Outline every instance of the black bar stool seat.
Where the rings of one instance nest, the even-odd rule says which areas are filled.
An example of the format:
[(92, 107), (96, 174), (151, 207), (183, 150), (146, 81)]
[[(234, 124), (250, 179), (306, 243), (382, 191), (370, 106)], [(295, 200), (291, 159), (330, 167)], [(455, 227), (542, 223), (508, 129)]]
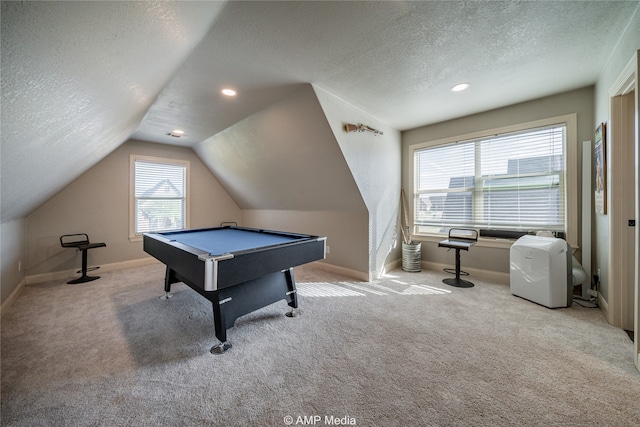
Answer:
[(449, 230), (448, 239), (439, 242), (438, 247), (445, 247), (451, 249), (455, 249), (456, 253), (456, 259), (455, 270), (447, 268), (444, 271), (455, 275), (455, 278), (451, 278), (443, 279), (443, 282), (451, 286), (465, 288), (473, 287), (474, 283), (461, 279), (461, 275), (467, 276), (469, 274), (461, 270), (460, 263), (460, 250), (464, 250), (468, 251), (470, 247), (476, 244), (478, 238), (478, 234), (477, 230), (471, 229), (459, 229), (453, 228)]
[(88, 282), (101, 278), (98, 276), (88, 276), (86, 272), (98, 269), (100, 267), (87, 268), (87, 251), (90, 249), (102, 247), (106, 247), (106, 243), (101, 242), (99, 243), (91, 243), (87, 234), (85, 233), (81, 233), (77, 234), (61, 235), (60, 240), (61, 246), (64, 248), (75, 248), (82, 252), (82, 269), (77, 272), (82, 273), (82, 277), (66, 282), (69, 284), (75, 284)]

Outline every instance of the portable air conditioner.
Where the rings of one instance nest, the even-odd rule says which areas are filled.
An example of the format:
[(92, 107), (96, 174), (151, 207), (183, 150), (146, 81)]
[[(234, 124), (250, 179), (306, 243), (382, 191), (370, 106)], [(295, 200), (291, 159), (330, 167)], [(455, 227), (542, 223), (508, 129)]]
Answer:
[(510, 249), (510, 289), (512, 294), (550, 308), (567, 307), (571, 305), (573, 288), (572, 279), (572, 256), (567, 243), (559, 238), (525, 235), (517, 240)]

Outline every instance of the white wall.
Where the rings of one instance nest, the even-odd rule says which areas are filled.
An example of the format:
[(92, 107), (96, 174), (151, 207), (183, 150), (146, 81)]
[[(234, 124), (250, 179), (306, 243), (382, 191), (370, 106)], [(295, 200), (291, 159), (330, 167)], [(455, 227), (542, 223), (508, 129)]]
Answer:
[(24, 220), (15, 220), (1, 224), (0, 233), (0, 240), (1, 244), (0, 251), (1, 273), (0, 300), (2, 304), (7, 300), (25, 278), (24, 259), (25, 261), (24, 234)]
[[(315, 92), (360, 192), (369, 212), (368, 228), (369, 242), (369, 270), (371, 277), (377, 277), (382, 273), (389, 262), (400, 258), (401, 240), (399, 236), (398, 220), (400, 201), (401, 177), (401, 149), (400, 132), (388, 126), (379, 120), (324, 90), (314, 87)], [(382, 131), (384, 135), (376, 135), (370, 132), (345, 133), (345, 123), (356, 124), (364, 124), (378, 130)]]

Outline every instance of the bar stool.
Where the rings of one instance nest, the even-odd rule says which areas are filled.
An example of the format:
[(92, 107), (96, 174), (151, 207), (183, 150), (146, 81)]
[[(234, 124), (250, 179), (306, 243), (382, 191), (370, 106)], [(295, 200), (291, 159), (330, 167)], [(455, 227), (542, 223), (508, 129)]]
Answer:
[(469, 288), (475, 285), (471, 282), (461, 279), (460, 276), (468, 276), (467, 272), (461, 271), (460, 264), (460, 250), (464, 250), (468, 251), (470, 247), (476, 244), (478, 238), (478, 234), (477, 230), (471, 229), (461, 229), (451, 228), (448, 235), (448, 239), (439, 242), (438, 247), (445, 247), (449, 249), (455, 249), (456, 253), (456, 260), (455, 269), (445, 268), (444, 271), (455, 275), (455, 278), (449, 278), (443, 279), (444, 283), (454, 287)]
[(82, 269), (76, 272), (83, 274), (80, 278), (69, 281), (68, 284), (75, 284), (88, 282), (101, 278), (98, 276), (88, 276), (86, 272), (98, 269), (98, 267), (87, 268), (87, 251), (90, 249), (102, 247), (106, 247), (106, 243), (90, 243), (88, 235), (84, 233), (77, 234), (61, 235), (60, 240), (61, 246), (64, 248), (75, 248), (82, 252)]

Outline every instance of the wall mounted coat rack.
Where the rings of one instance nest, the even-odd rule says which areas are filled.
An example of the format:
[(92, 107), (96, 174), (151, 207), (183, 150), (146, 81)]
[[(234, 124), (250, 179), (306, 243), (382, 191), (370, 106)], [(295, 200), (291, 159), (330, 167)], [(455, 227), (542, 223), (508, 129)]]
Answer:
[(345, 129), (347, 133), (354, 132), (365, 132), (365, 131), (374, 133), (375, 136), (379, 135), (383, 135), (383, 132), (363, 124), (353, 125), (355, 124), (345, 124)]

